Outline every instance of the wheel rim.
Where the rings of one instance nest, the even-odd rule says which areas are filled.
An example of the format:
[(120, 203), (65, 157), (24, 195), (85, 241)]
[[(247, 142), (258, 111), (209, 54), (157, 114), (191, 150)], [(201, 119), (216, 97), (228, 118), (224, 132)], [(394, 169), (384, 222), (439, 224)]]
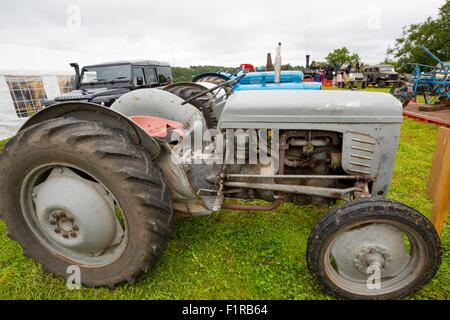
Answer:
[(71, 164), (60, 162), (53, 162), (40, 165), (33, 168), (28, 172), (22, 181), (20, 189), (20, 199), (21, 211), (28, 226), (40, 243), (53, 254), (61, 257), (83, 267), (101, 267), (112, 264), (122, 256), (128, 244), (128, 228), (126, 219), (120, 206), (113, 194), (96, 178), (91, 174)]
[(424, 95), (424, 100), (426, 104), (434, 104), (436, 103), (438, 99), (438, 95), (437, 95), (433, 92), (426, 91), (423, 95)]
[[(352, 224), (335, 236), (328, 244), (324, 252), (324, 270), (330, 280), (337, 286), (345, 291), (360, 295), (369, 296), (388, 294), (406, 287), (418, 278), (424, 269), (427, 258), (427, 254), (424, 243), (418, 233), (409, 226), (389, 220), (374, 220)], [(379, 288), (369, 288), (368, 281), (373, 271), (368, 274), (368, 268), (372, 265), (378, 264), (380, 271)]]

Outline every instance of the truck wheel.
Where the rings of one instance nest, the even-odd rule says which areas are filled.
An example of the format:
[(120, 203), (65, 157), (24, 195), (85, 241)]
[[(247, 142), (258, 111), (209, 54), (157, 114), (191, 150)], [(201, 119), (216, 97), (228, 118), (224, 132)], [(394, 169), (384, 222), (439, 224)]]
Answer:
[(363, 89), (367, 88), (367, 83), (364, 81), (363, 80), (361, 88)]
[(350, 82), (349, 81), (347, 85), (348, 89), (350, 89), (351, 91), (352, 87), (352, 83)]
[(307, 247), (307, 261), (310, 272), (319, 283), (332, 294), (351, 299), (394, 299), (407, 296), (415, 292), (432, 279), (439, 268), (441, 262), (442, 250), (440, 239), (434, 227), (428, 219), (414, 209), (402, 203), (385, 199), (376, 198), (370, 199), (353, 201), (337, 207), (321, 218), (310, 234)]
[(386, 86), (386, 82), (382, 80), (379, 80), (378, 83), (378, 87), (381, 88), (385, 88)]
[(161, 171), (151, 160), (149, 152), (139, 145), (134, 145), (126, 132), (108, 128), (100, 122), (79, 120), (72, 118), (56, 118), (32, 126), (20, 132), (5, 145), (0, 161), (0, 214), (7, 226), (7, 235), (22, 246), (24, 255), (41, 263), (44, 271), (67, 278), (70, 266), (78, 266), (80, 270), (80, 282), (88, 287), (107, 286), (112, 289), (118, 284), (127, 281), (132, 284), (138, 275), (147, 271), (161, 256), (171, 236), (173, 215), (171, 195)]
[[(200, 97), (190, 102), (194, 106), (201, 111), (205, 119), (208, 128), (212, 129), (217, 128), (218, 122), (215, 114), (210, 104), (210, 103), (213, 98), (208, 94)], [(186, 100), (202, 92), (202, 90), (188, 86), (179, 85), (181, 86), (174, 86), (163, 90), (165, 90), (176, 95), (184, 100)]]

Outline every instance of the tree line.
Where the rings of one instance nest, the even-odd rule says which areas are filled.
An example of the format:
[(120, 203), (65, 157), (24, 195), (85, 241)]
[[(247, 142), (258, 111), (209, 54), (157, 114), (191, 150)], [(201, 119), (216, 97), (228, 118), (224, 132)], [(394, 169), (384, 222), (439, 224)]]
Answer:
[[(438, 16), (434, 19), (430, 17), (422, 23), (414, 24), (407, 27), (403, 27), (402, 36), (395, 40), (395, 46), (387, 50), (388, 57), (384, 61), (395, 65), (400, 72), (404, 72), (411, 73), (413, 67), (406, 63), (419, 63), (434, 66), (438, 63), (424, 51), (420, 46), (425, 46), (443, 62), (450, 61), (450, 2), (446, 1), (444, 5), (440, 7)], [(390, 56), (394, 56), (391, 61)]]
[(203, 73), (212, 72), (216, 72), (220, 70), (230, 73), (233, 73), (236, 67), (232, 67), (216, 66), (203, 65), (203, 66), (178, 67), (171, 67), (172, 71), (172, 74), (174, 82), (187, 81), (192, 80), (192, 77)]

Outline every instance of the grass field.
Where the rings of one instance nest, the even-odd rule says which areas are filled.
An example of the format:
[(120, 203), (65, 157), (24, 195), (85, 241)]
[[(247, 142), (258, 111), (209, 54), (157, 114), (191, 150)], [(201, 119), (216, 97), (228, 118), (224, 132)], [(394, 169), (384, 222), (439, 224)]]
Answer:
[[(148, 274), (141, 276), (134, 285), (125, 284), (112, 291), (107, 288), (67, 290), (63, 278), (43, 273), (40, 265), (22, 255), (20, 246), (5, 236), (5, 224), (0, 220), (0, 299), (335, 299), (322, 291), (308, 272), (305, 259), (306, 242), (311, 228), (331, 208), (310, 206), (300, 207), (285, 203), (271, 213), (223, 210), (206, 217), (176, 219), (172, 239), (163, 257)], [(438, 126), (405, 119), (403, 124), (392, 184), (388, 197), (404, 202), (429, 216), (433, 202), (426, 197), (425, 193)], [(436, 277), (424, 288), (409, 299), (448, 299), (450, 291), (449, 258), (449, 220), (447, 219), (441, 235), (444, 248), (443, 263)]]

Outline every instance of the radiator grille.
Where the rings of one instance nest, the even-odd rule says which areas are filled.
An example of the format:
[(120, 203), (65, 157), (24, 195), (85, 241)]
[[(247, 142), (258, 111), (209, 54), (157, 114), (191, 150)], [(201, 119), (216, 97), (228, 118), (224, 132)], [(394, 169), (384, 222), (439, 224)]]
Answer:
[(369, 136), (355, 133), (346, 133), (344, 136), (343, 155), (342, 164), (345, 171), (350, 174), (358, 174), (371, 177), (373, 179), (377, 176), (380, 159), (380, 148), (378, 142), (373, 138)]

